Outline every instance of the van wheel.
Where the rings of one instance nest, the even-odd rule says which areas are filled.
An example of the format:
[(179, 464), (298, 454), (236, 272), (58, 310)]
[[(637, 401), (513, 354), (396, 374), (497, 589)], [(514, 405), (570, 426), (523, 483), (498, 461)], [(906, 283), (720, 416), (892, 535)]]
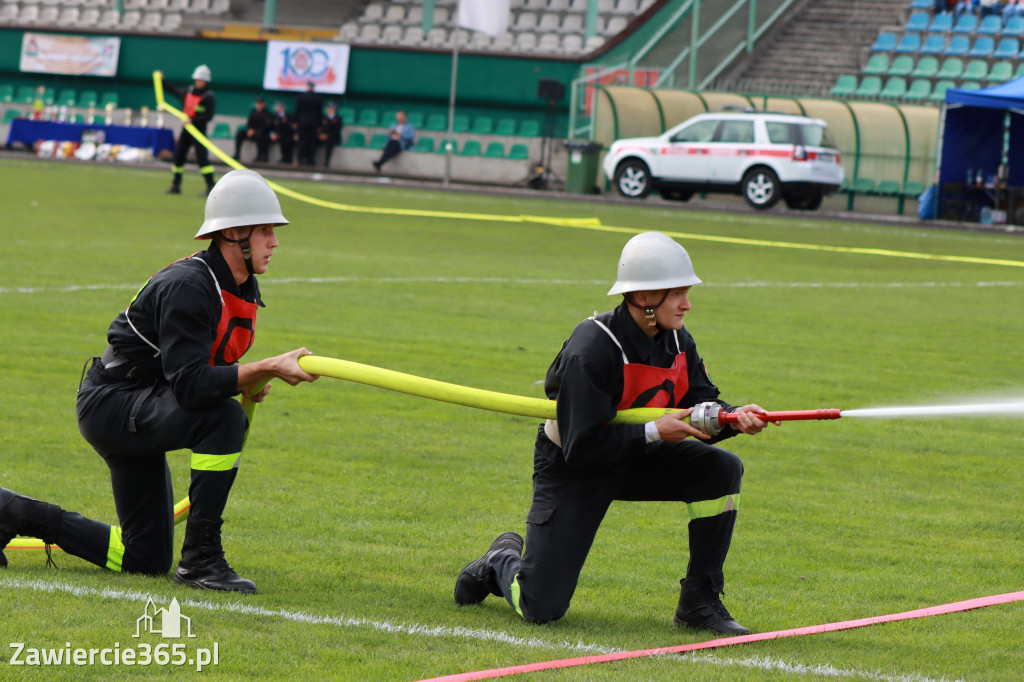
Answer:
[(742, 181), (741, 185), (744, 197), (748, 204), (755, 209), (763, 210), (768, 209), (775, 205), (780, 197), (780, 186), (778, 178), (774, 172), (766, 168), (756, 168), (747, 172)]
[(618, 166), (615, 177), (615, 185), (621, 195), (630, 198), (645, 198), (651, 191), (651, 181), (649, 169), (641, 160), (629, 160)]

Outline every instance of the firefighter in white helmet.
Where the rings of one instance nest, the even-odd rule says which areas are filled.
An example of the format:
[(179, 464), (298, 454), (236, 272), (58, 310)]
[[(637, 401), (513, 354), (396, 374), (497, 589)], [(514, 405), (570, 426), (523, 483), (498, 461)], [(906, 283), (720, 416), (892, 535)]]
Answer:
[[(737, 456), (712, 444), (738, 433), (757, 434), (766, 424), (753, 415), (765, 411), (757, 405), (736, 407), (721, 400), (682, 321), (690, 306), (690, 288), (701, 283), (684, 248), (663, 233), (649, 232), (632, 237), (622, 250), (617, 278), (608, 295), (622, 294), (623, 301), (615, 310), (583, 320), (573, 331), (546, 373), (546, 396), (557, 401), (556, 419), (540, 426), (535, 446), (533, 500), (527, 518), (526, 542), (515, 532), (502, 533), (483, 556), (467, 564), (457, 579), (454, 596), (458, 605), (477, 604), (491, 594), (504, 597), (521, 617), (538, 624), (558, 619), (567, 611), (582, 568), (603, 517), (613, 500), (652, 500), (685, 502), (689, 512), (689, 561), (673, 623), (728, 635), (750, 633), (733, 619), (720, 600), (724, 587), (723, 567), (736, 520), (743, 466)], [(712, 439), (683, 420), (695, 404), (714, 400), (727, 411), (740, 413), (739, 422)], [(618, 410), (638, 407), (677, 407), (681, 410), (643, 425), (609, 425)]]
[[(193, 82), (185, 91), (175, 87), (165, 80), (162, 73), (157, 74), (162, 82), (163, 89), (181, 100), (183, 113), (187, 115), (195, 128), (205, 135), (207, 126), (215, 115), (215, 100), (213, 92), (208, 87), (211, 80), (211, 72), (208, 66), (204, 64), (195, 68), (192, 74)], [(183, 126), (178, 139), (172, 169), (172, 186), (164, 193), (171, 194), (180, 194), (182, 177), (189, 150), (194, 147), (197, 164), (206, 184), (203, 194), (209, 194), (214, 185), (214, 166), (210, 163), (208, 150)]]
[[(300, 369), (297, 358), (311, 353), (304, 348), (246, 364), (238, 362), (253, 343), (257, 309), (263, 306), (255, 275), (265, 273), (278, 243), (274, 228), (287, 224), (275, 193), (258, 173), (237, 169), (222, 177), (206, 200), (205, 221), (195, 239), (211, 241), (208, 248), (169, 265), (153, 275), (107, 329), (108, 346), (101, 358), (92, 358), (78, 393), (77, 412), (80, 431), (108, 465), (120, 528), (0, 488), (0, 551), (15, 534), (37, 537), (97, 565), (115, 571), (163, 575), (172, 567), (174, 526), (171, 478), (165, 452), (191, 449), (190, 509), (175, 582), (203, 589), (255, 593), (256, 585), (237, 574), (225, 560), (221, 539), (222, 514), (239, 465), (248, 422), (237, 396), (265, 379), (278, 378), (292, 385), (317, 378)], [(262, 402), (270, 385), (252, 397)]]

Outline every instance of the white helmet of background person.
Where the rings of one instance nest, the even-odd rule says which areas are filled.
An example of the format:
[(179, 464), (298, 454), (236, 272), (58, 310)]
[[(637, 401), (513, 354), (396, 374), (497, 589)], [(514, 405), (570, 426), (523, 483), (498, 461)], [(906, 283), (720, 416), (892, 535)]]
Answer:
[(200, 80), (208, 83), (211, 82), (211, 71), (207, 65), (203, 64), (195, 68), (192, 75), (192, 80)]
[(227, 228), (270, 224), (276, 226), (285, 225), (290, 222), (283, 216), (278, 198), (267, 182), (259, 173), (246, 169), (232, 170), (219, 179), (207, 197), (205, 209), (205, 220), (194, 239), (211, 239), (213, 234)]
[(665, 234), (657, 232), (646, 232), (637, 235), (630, 239), (623, 248), (618, 265), (616, 281), (607, 294), (612, 295), (638, 291), (654, 291), (684, 287), (700, 284), (702, 280), (696, 276), (691, 260), (683, 247)]

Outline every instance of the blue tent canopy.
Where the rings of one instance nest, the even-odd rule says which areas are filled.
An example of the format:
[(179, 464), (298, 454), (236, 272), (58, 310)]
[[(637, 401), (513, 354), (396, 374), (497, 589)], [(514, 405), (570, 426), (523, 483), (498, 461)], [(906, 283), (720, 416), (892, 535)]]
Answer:
[[(1024, 149), (1024, 77), (982, 90), (949, 89), (946, 93), (946, 100), (939, 166), (940, 203), (949, 201), (958, 184), (972, 184), (979, 172), (985, 180), (996, 174), (1003, 158), (1004, 136), (1009, 132), (1009, 149)], [(1024, 188), (1024, 157), (1019, 160), (1010, 155), (1008, 161), (1007, 185), (1012, 188)], [(1011, 114), (1006, 126), (1007, 111)]]

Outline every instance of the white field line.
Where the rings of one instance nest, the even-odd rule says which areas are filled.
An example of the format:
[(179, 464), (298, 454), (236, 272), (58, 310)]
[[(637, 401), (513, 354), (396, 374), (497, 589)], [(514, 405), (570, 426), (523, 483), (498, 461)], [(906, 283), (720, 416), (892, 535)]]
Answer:
[[(494, 642), (518, 648), (525, 647), (548, 650), (556, 650), (587, 655), (596, 655), (612, 653), (618, 650), (605, 646), (580, 642), (554, 641), (529, 637), (520, 637), (501, 632), (467, 628), (395, 623), (355, 617), (320, 615), (282, 609), (271, 609), (239, 602), (222, 602), (184, 597), (178, 600), (180, 605), (215, 612), (224, 612), (266, 618), (273, 618), (308, 625), (330, 625), (340, 628), (364, 628), (392, 634), (455, 638)], [(802, 675), (846, 679), (856, 678), (881, 682), (956, 682), (945, 677), (937, 679), (914, 674), (904, 675), (835, 667), (830, 665), (808, 665), (784, 661), (765, 656), (756, 656), (745, 658), (724, 658), (708, 653), (695, 653), (668, 656), (681, 661), (721, 666), (737, 666)], [(108, 599), (146, 604), (151, 598), (154, 603), (170, 603), (167, 597), (134, 590), (100, 589), (73, 585), (63, 581), (51, 582), (4, 577), (0, 579), (0, 587), (45, 592), (59, 592), (78, 597)]]
[[(607, 286), (608, 280), (582, 280), (482, 277), (387, 277), (339, 276), (333, 277), (290, 278), (266, 278), (261, 281), (263, 287), (279, 284), (342, 284), (353, 283), (442, 284), (461, 283), (506, 285), (510, 284), (552, 286)], [(1019, 287), (1024, 286), (1024, 281), (990, 281), (968, 282), (942, 281), (908, 282), (794, 282), (745, 281), (741, 282), (706, 282), (700, 287), (719, 288), (780, 288), (843, 289), (871, 288), (906, 289), (925, 288), (974, 288)], [(128, 284), (88, 284), (42, 287), (0, 287), (0, 295), (51, 293), (70, 293), (115, 290), (126, 290), (137, 291), (143, 282)]]

